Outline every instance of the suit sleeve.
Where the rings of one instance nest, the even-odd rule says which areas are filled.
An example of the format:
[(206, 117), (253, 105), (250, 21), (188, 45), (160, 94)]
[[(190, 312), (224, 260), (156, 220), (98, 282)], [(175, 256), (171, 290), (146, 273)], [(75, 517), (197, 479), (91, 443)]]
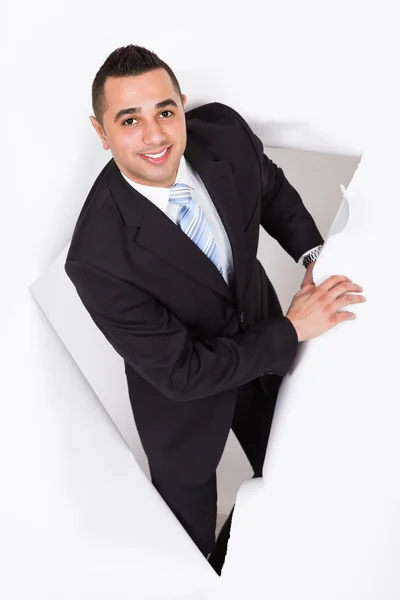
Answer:
[(262, 226), (272, 237), (276, 239), (286, 252), (297, 262), (302, 255), (312, 248), (325, 243), (311, 215), (304, 205), (299, 194), (286, 178), (283, 170), (264, 154), (262, 141), (256, 136), (247, 123), (239, 113), (229, 106), (218, 103), (213, 103), (223, 109), (224, 115), (228, 111), (244, 128), (254, 147), (261, 170), (261, 217), (260, 222)]
[(195, 400), (237, 387), (269, 371), (282, 376), (287, 373), (297, 352), (298, 340), (296, 331), (289, 319), (283, 316), (271, 321), (266, 325), (261, 324), (235, 336), (221, 337), (199, 341), (194, 338), (189, 330), (176, 317), (154, 298), (139, 288), (93, 265), (73, 260), (66, 260), (65, 269), (86, 309), (97, 326), (119, 355), (140, 375), (164, 395), (176, 401)]
[(262, 168), (261, 215), (261, 225), (272, 237), (276, 239), (286, 252), (297, 262), (302, 255), (314, 247), (325, 243), (311, 215), (304, 205), (299, 194), (286, 178), (282, 169), (264, 154), (261, 140), (256, 137)]

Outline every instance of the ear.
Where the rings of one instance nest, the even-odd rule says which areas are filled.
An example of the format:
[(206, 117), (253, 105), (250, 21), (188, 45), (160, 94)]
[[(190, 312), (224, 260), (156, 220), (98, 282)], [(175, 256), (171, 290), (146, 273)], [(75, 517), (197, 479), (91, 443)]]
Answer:
[(100, 138), (104, 149), (107, 150), (110, 148), (104, 133), (103, 129), (97, 120), (94, 116), (89, 116), (89, 118), (92, 124)]
[(181, 93), (181, 98), (183, 106), (186, 104), (187, 100), (187, 99), (186, 95), (182, 94)]

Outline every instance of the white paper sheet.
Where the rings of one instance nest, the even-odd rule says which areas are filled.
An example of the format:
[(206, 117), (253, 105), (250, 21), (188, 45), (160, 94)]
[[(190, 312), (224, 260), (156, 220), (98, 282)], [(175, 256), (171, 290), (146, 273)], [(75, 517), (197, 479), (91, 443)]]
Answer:
[(346, 192), (349, 209), (348, 222), (345, 200), (314, 270), (317, 286), (333, 274), (343, 274), (362, 286), (368, 302), (347, 308), (357, 315), (356, 320), (343, 323), (320, 336), (302, 344), (293, 368), (281, 387), (263, 471), (263, 479), (246, 483), (238, 494), (227, 557), (220, 582), (210, 600), (270, 598), (274, 600), (356, 600), (397, 600), (400, 596), (400, 448), (400, 392), (398, 359), (400, 278), (398, 251), (400, 212), (400, 182), (398, 177), (400, 160), (400, 125), (393, 120), (388, 127), (380, 129), (372, 139)]

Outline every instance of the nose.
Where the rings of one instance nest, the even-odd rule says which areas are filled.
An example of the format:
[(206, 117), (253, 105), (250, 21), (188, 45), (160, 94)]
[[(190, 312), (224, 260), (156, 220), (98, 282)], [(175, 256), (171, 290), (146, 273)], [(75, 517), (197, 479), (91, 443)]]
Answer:
[(161, 124), (154, 121), (145, 124), (142, 131), (143, 131), (142, 139), (144, 147), (155, 148), (159, 148), (165, 144), (165, 137), (163, 133)]

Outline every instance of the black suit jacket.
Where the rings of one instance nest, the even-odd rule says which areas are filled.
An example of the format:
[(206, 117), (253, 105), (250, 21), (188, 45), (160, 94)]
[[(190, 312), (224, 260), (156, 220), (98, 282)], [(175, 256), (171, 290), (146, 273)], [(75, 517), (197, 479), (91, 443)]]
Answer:
[(129, 394), (137, 429), (150, 464), (173, 477), (191, 482), (202, 482), (210, 477), (219, 463), (230, 429), (238, 387), (258, 377), (264, 383), (270, 372), (284, 377), (292, 364), (298, 347), (296, 331), (290, 321), (284, 317), (274, 289), (261, 264), (256, 258), (260, 223), (296, 261), (307, 249), (324, 242), (313, 219), (282, 171), (263, 152), (263, 144), (237, 112), (228, 106), (214, 101), (186, 112), (187, 142), (184, 156), (203, 180), (224, 224), (232, 247), (235, 275), (232, 290), (226, 283), (216, 267), (177, 225), (124, 179), (113, 158), (107, 163), (92, 186), (75, 226), (65, 268), (90, 316), (124, 361)]

